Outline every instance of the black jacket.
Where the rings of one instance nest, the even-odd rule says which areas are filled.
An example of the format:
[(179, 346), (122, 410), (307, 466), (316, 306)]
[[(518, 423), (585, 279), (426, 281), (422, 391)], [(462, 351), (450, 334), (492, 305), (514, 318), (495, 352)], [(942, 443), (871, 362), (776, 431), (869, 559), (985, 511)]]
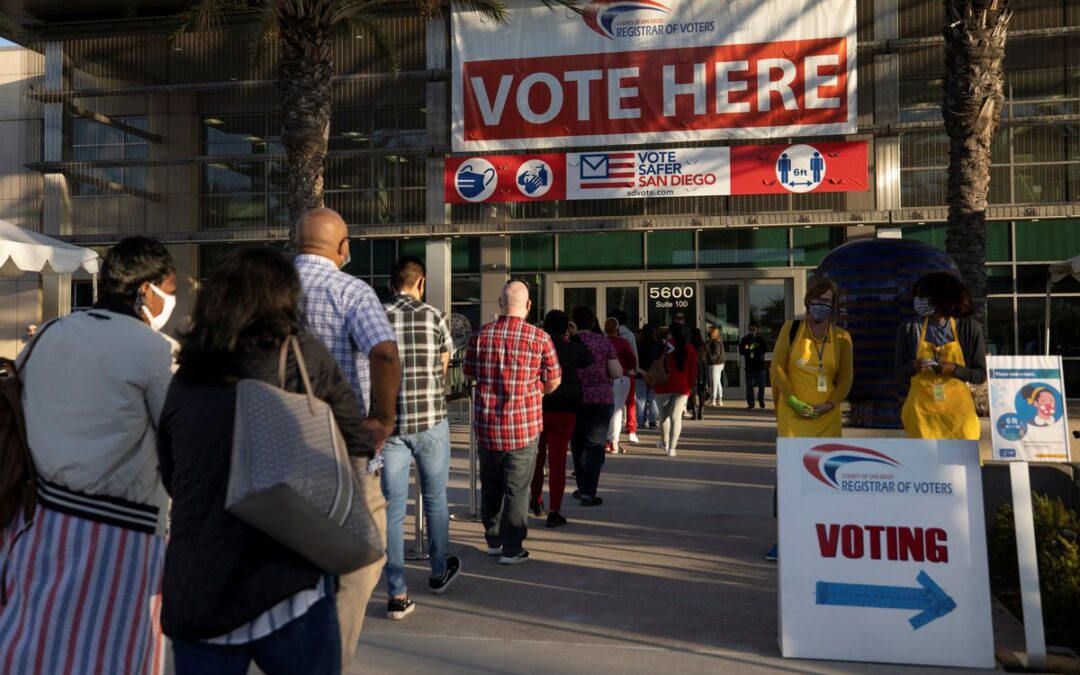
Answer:
[[(173, 638), (192, 641), (224, 635), (301, 590), (315, 587), (323, 573), (310, 562), (224, 511), (234, 422), (235, 384), (201, 385), (185, 383), (181, 371), (171, 384), (159, 425), (160, 468), (165, 488), (173, 498), (170, 538), (166, 553), (161, 620), (165, 634)], [(314, 337), (301, 333), (301, 347), (316, 396), (330, 404), (352, 455), (365, 454), (368, 436), (362, 429), (357, 399), (327, 349)], [(256, 352), (241, 361), (240, 372), (249, 377), (277, 384), (277, 350)], [(302, 391), (297, 366), (290, 353), (287, 366), (286, 389), (296, 392)]]
[(592, 365), (593, 357), (589, 348), (577, 337), (568, 339), (553, 339), (556, 352), (562, 373), (562, 380), (560, 386), (550, 394), (543, 397), (543, 412), (556, 412), (577, 413), (582, 403), (582, 389), (578, 371)]
[[(745, 370), (748, 372), (759, 372), (765, 370), (766, 354), (768, 350), (767, 344), (765, 340), (760, 334), (752, 336), (748, 334), (740, 340), (738, 351), (745, 358)], [(751, 350), (751, 346), (755, 347)]]

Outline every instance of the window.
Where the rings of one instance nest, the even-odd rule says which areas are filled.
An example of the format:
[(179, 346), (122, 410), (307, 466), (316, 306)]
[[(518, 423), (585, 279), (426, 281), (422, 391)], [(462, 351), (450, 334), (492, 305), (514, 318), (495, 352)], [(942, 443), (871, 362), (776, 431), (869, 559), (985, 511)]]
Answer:
[(787, 266), (790, 248), (788, 242), (789, 229), (785, 228), (756, 228), (747, 228), (716, 230), (705, 230), (699, 234), (699, 263), (701, 267), (762, 267)]
[(646, 234), (646, 244), (648, 259), (647, 266), (652, 269), (679, 267), (693, 267), (695, 263), (695, 253), (694, 244), (695, 232), (691, 230), (680, 230), (682, 231), (654, 232)]
[(624, 269), (641, 269), (643, 265), (643, 235), (639, 233), (623, 232), (608, 232), (610, 233), (566, 234), (558, 236), (559, 270), (577, 270), (600, 271)]

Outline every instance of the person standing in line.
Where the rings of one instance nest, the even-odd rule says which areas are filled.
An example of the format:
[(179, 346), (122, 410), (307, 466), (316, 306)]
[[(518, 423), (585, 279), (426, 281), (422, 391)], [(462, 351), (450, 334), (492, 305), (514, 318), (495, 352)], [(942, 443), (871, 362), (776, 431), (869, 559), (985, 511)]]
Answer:
[(711, 406), (718, 407), (723, 407), (723, 378), (726, 349), (718, 326), (711, 326), (709, 330), (709, 339), (706, 345), (706, 359), (708, 367), (708, 380)]
[(683, 412), (686, 408), (692, 388), (697, 379), (698, 359), (696, 351), (687, 339), (685, 325), (674, 321), (669, 327), (670, 339), (658, 346), (658, 352), (654, 357), (667, 359), (668, 382), (655, 386), (657, 404), (660, 410), (661, 438), (657, 446), (663, 449), (668, 457), (676, 457), (678, 441), (681, 434)]
[[(396, 343), (396, 335), (374, 290), (364, 282), (340, 270), (350, 261), (348, 226), (336, 212), (326, 207), (308, 210), (299, 220), (297, 235), (300, 254), (294, 260), (302, 285), (301, 325), (308, 332), (319, 338), (332, 354), (346, 380), (354, 390), (364, 425), (375, 437), (376, 449), (380, 450), (394, 429), (396, 404), (401, 375), (401, 366)], [(337, 603), (342, 640), (342, 665), (347, 668), (354, 655), (365, 615), (366, 607), (382, 572), (382, 561), (378, 561), (340, 578)], [(376, 523), (385, 528), (385, 519)], [(382, 458), (375, 458), (376, 466)]]
[(917, 317), (901, 324), (898, 330), (895, 361), (897, 376), (910, 385), (902, 411), (903, 426), (908, 437), (930, 439), (956, 439), (979, 440), (981, 430), (969, 384), (980, 384), (986, 381), (985, 341), (980, 323), (970, 318), (972, 307), (970, 296), (959, 279), (948, 272), (926, 274), (911, 287)]
[(92, 309), (45, 323), (17, 359), (27, 443), (37, 478), (37, 502), (31, 514), (9, 499), (19, 493), (4, 494), (5, 512), (15, 514), (0, 536), (3, 599), (0, 603), (0, 672), (22, 675), (160, 673), (166, 655), (159, 621), (167, 496), (162, 486), (155, 433), (172, 375), (169, 346), (157, 331), (168, 321), (175, 305), (176, 277), (173, 258), (162, 244), (140, 236), (119, 241), (106, 255), (101, 269), (101, 297)]
[(527, 285), (513, 279), (505, 285), (499, 299), (500, 316), (471, 337), (463, 365), (464, 376), (476, 381), (473, 424), (480, 457), (481, 513), (489, 555), (500, 556), (499, 564), (514, 565), (528, 561), (529, 553), (522, 545), (526, 537), (529, 491), (536, 460), (538, 439), (542, 428), (542, 397), (560, 387), (562, 375), (554, 345), (549, 335), (524, 321), (531, 308)]
[(541, 518), (545, 513), (543, 500), (544, 468), (546, 460), (549, 470), (549, 508), (546, 526), (552, 528), (563, 526), (568, 522), (561, 514), (561, 507), (565, 489), (566, 475), (566, 455), (576, 422), (576, 414), (581, 405), (582, 399), (581, 382), (577, 372), (592, 364), (592, 356), (579, 337), (570, 338), (568, 314), (559, 310), (551, 310), (544, 318), (543, 329), (553, 341), (562, 374), (562, 380), (558, 389), (543, 398), (543, 430), (540, 436), (536, 465), (532, 478), (530, 504), (534, 515)]
[(757, 391), (757, 400), (761, 408), (765, 409), (765, 385), (766, 381), (765, 360), (768, 346), (763, 337), (760, 336), (758, 323), (750, 323), (748, 327), (748, 333), (740, 340), (739, 353), (744, 359), (744, 371), (746, 383), (746, 393), (747, 409), (753, 409), (755, 400), (754, 393), (755, 387)]
[(571, 315), (574, 323), (579, 329), (579, 336), (592, 355), (592, 364), (579, 372), (582, 388), (582, 404), (578, 410), (571, 447), (577, 488), (573, 494), (585, 506), (600, 506), (604, 500), (596, 495), (601, 471), (605, 460), (605, 441), (613, 409), (613, 392), (612, 381), (623, 374), (615, 349), (610, 340), (593, 330), (596, 325), (596, 318), (592, 310), (584, 305), (573, 308)]
[[(838, 290), (834, 282), (824, 277), (810, 281), (804, 297), (807, 319), (784, 322), (775, 346), (771, 375), (779, 437), (814, 437), (839, 438), (843, 434), (840, 406), (850, 391), (853, 379), (853, 351), (850, 333), (834, 324), (837, 308)], [(776, 561), (778, 548), (775, 543), (766, 555), (767, 560)]]
[(627, 399), (627, 395), (630, 389), (631, 375), (636, 369), (637, 365), (636, 357), (630, 343), (619, 335), (619, 322), (614, 318), (608, 318), (605, 323), (605, 333), (615, 349), (623, 374), (612, 381), (613, 393), (613, 413), (610, 420), (607, 435), (606, 451), (611, 454), (626, 453), (620, 446), (620, 439), (623, 428), (625, 408), (623, 404)]
[[(297, 673), (335, 675), (341, 671), (340, 632), (334, 598), (335, 577), (225, 510), (233, 442), (238, 380), (253, 379), (279, 387), (281, 347), (294, 337), (298, 340), (314, 396), (329, 404), (350, 456), (365, 464), (374, 454), (374, 436), (365, 428), (355, 395), (327, 348), (318, 339), (300, 330), (299, 305), (301, 286), (296, 270), (283, 255), (267, 247), (252, 247), (230, 252), (197, 298), (190, 332), (184, 337), (179, 370), (169, 390), (159, 428), (159, 451), (163, 481), (173, 499), (163, 587), (162, 626), (172, 640), (176, 675), (221, 675), (246, 672), (253, 660), (266, 675)], [(296, 394), (306, 391), (296, 354), (286, 353), (284, 389)]]
[(410, 464), (415, 460), (426, 520), (431, 573), (428, 582), (429, 591), (443, 594), (457, 578), (461, 569), (461, 559), (449, 554), (449, 516), (446, 491), (449, 477), (450, 440), (445, 401), (445, 378), (453, 348), (453, 340), (444, 316), (435, 308), (423, 302), (426, 283), (426, 270), (421, 260), (414, 256), (405, 256), (391, 268), (390, 289), (395, 295), (385, 306), (388, 318), (395, 331), (402, 368), (402, 383), (396, 403), (396, 427), (383, 449), (384, 469), (380, 480), (387, 500), (387, 560), (385, 568), (388, 590), (387, 617), (393, 620), (404, 619), (415, 610), (415, 602), (409, 598), (405, 577), (404, 552), (404, 524), (408, 499)]
[[(640, 442), (636, 433), (638, 426), (637, 403), (637, 384), (635, 375), (636, 368), (627, 373), (630, 385), (625, 405), (625, 423), (628, 442), (636, 444)], [(628, 316), (624, 310), (617, 309), (611, 312), (611, 317), (618, 321), (618, 335), (628, 342), (633, 352), (635, 364), (640, 363), (640, 355), (638, 351), (638, 340), (633, 330), (627, 324)]]
[(652, 364), (654, 351), (657, 344), (656, 330), (651, 324), (647, 323), (642, 328), (638, 339), (637, 350), (639, 357), (638, 368), (636, 373), (635, 382), (637, 401), (637, 421), (639, 427), (657, 428), (658, 413), (653, 388), (645, 383), (644, 378)]
[(702, 420), (708, 392), (708, 383), (709, 367), (707, 347), (700, 329), (695, 327), (689, 329), (689, 343), (694, 349), (697, 356), (697, 365), (696, 376), (691, 389), (691, 394), (688, 403), (688, 412), (691, 419), (696, 420)]

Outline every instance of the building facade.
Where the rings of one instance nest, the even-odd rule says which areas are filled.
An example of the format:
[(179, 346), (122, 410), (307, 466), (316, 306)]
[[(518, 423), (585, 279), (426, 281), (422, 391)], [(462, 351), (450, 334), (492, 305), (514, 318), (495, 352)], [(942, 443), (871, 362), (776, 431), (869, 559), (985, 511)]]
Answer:
[[(734, 342), (754, 320), (770, 338), (784, 319), (799, 313), (807, 273), (833, 248), (858, 237), (911, 237), (944, 249), (947, 141), (939, 109), (944, 61), (939, 0), (858, 0), (858, 135), (807, 139), (870, 141), (870, 191), (849, 193), (447, 205), (443, 198), (443, 161), (449, 154), (449, 20), (424, 20), (403, 10), (384, 19), (401, 52), (401, 71), (393, 77), (380, 72), (370, 38), (342, 33), (335, 45), (334, 111), (329, 136), (325, 202), (348, 220), (353, 238), (350, 271), (384, 293), (393, 258), (410, 252), (426, 258), (432, 273), (431, 300), (477, 325), (493, 316), (498, 292), (508, 275), (528, 281), (534, 295), (534, 319), (550, 309), (589, 303), (601, 315), (621, 307), (635, 323), (664, 320), (677, 308), (703, 324), (720, 325), (731, 347), (727, 386), (742, 387)], [(78, 244), (103, 248), (129, 234), (145, 234), (166, 240), (177, 257), (181, 287), (180, 318), (225, 251), (242, 244), (284, 246), (288, 230), (279, 102), (275, 85), (277, 47), (257, 40), (251, 17), (238, 16), (213, 33), (188, 33), (169, 40), (181, 2), (140, 3), (140, 15), (125, 19), (124, 3), (0, 2), (0, 9), (26, 26), (28, 50), (18, 53), (19, 75), (4, 75), (3, 138), (7, 146), (0, 217)], [(1080, 4), (1070, 0), (1030, 0), (1017, 4), (1008, 46), (1005, 111), (995, 144), (988, 246), (990, 350), (998, 354), (1042, 353), (1046, 265), (1080, 252)], [(1064, 355), (1069, 389), (1080, 392), (1080, 350), (1067, 337), (1080, 327), (1080, 284), (1068, 280), (1054, 288), (1050, 351)], [(89, 280), (75, 278), (40, 285), (41, 307), (45, 317), (90, 302)]]

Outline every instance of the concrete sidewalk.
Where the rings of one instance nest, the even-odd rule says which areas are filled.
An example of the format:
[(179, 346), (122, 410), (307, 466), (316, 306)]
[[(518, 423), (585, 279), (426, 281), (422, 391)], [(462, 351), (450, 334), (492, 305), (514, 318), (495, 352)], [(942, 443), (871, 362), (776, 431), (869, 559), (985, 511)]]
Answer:
[[(777, 645), (777, 566), (762, 559), (775, 537), (772, 503), (775, 427), (772, 409), (747, 411), (741, 402), (731, 402), (726, 409), (707, 409), (704, 422), (685, 421), (677, 458), (666, 458), (656, 446), (657, 431), (644, 430), (628, 455), (608, 456), (599, 492), (606, 502), (601, 507), (583, 508), (568, 496), (562, 513), (571, 521), (567, 527), (547, 530), (542, 519), (530, 518), (529, 563), (506, 568), (487, 556), (480, 524), (454, 522), (451, 526), (452, 551), (463, 559), (463, 576), (444, 597), (426, 592), (427, 563), (409, 563), (408, 580), (418, 610), (404, 622), (385, 619), (385, 584), (380, 585), (371, 601), (353, 673), (570, 673), (797, 672), (801, 673), (962, 672), (958, 669), (937, 669), (781, 659)], [(450, 500), (452, 511), (463, 511), (467, 500), (467, 427), (455, 424)]]

